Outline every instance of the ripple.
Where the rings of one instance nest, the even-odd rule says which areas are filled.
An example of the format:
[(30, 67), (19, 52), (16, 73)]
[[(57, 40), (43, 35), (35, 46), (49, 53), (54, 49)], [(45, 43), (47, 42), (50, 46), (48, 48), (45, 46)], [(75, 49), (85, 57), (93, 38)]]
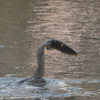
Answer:
[[(3, 77), (5, 78), (0, 78), (0, 99), (3, 98), (9, 99), (7, 98), (14, 99), (29, 98), (60, 98), (65, 97), (80, 96), (86, 96), (97, 95), (99, 94), (92, 91), (89, 91), (83, 88), (79, 87), (80, 86), (84, 83), (85, 84), (98, 83), (100, 82), (100, 80), (87, 80), (83, 79), (79, 80), (72, 79), (68, 79), (64, 81), (65, 80), (59, 80), (51, 78), (52, 79), (46, 79), (47, 83), (45, 86), (41, 87), (39, 87), (32, 86), (26, 85), (16, 86), (13, 84), (22, 78), (7, 77)], [(76, 84), (78, 84), (77, 86), (73, 86)]]

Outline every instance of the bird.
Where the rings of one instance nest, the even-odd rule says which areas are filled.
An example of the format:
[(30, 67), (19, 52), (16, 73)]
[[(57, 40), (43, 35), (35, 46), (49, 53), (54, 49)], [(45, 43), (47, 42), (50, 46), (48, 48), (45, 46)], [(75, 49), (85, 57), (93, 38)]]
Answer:
[(61, 52), (69, 55), (73, 55), (77, 56), (79, 54), (75, 53), (77, 52), (75, 51), (64, 43), (58, 40), (54, 39), (50, 39), (46, 41), (38, 48), (37, 53), (37, 61), (38, 67), (35, 72), (34, 72), (32, 76), (28, 77), (25, 78), (21, 80), (16, 83), (18, 85), (22, 85), (23, 84), (37, 86), (42, 86), (46, 84), (46, 81), (43, 76), (44, 76), (44, 71), (45, 65), (44, 61), (45, 63), (45, 58), (46, 54), (50, 51), (48, 50), (55, 49)]

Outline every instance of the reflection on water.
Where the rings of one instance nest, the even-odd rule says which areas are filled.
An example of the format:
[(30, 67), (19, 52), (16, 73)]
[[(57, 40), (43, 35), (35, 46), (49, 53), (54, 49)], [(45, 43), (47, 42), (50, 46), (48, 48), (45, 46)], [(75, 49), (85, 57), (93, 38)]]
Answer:
[[(4, 98), (6, 95), (6, 98), (10, 97), (10, 98), (15, 96), (17, 98), (17, 93), (16, 87), (12, 88), (9, 86), (18, 79), (13, 77), (24, 77), (32, 75), (37, 67), (36, 52), (38, 48), (42, 43), (48, 39), (53, 38), (61, 41), (65, 43), (74, 49), (79, 54), (77, 58), (72, 56), (65, 55), (57, 51), (52, 51), (46, 56), (45, 65), (46, 66), (45, 71), (45, 78), (49, 81), (49, 77), (53, 77), (55, 81), (58, 79), (65, 83), (66, 86), (57, 87), (54, 91), (49, 91), (53, 89), (55, 85), (51, 81), (52, 86), (49, 84), (45, 86), (46, 88), (50, 86), (49, 90), (44, 90), (47, 92), (41, 92), (44, 94), (37, 93), (37, 95), (41, 97), (41, 95), (46, 99), (50, 96), (56, 100), (55, 96), (60, 98), (64, 100), (64, 98), (68, 98), (70, 100), (76, 99), (80, 99), (87, 100), (90, 96), (90, 98), (94, 98), (98, 100), (100, 92), (99, 86), (100, 80), (99, 82), (100, 72), (100, 44), (100, 1), (98, 0), (60, 0), (35, 0), (37, 1), (31, 0), (26, 0), (22, 1), (18, 0), (8, 0), (6, 1), (0, 1), (0, 11), (1, 9), (0, 18), (0, 77), (4, 77), (0, 81), (0, 89), (2, 96), (0, 94), (0, 98)], [(22, 86), (22, 94), (29, 98), (29, 93), (28, 95), (23, 91)], [(35, 92), (31, 95), (34, 99)], [(5, 78), (8, 76), (14, 78)], [(73, 95), (74, 91), (76, 94)], [(10, 83), (11, 80), (11, 84)]]

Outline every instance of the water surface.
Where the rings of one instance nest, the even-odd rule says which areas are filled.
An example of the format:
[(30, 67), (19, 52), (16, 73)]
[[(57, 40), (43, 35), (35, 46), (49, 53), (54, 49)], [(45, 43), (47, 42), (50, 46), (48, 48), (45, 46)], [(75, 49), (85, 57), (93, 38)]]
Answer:
[[(98, 100), (100, 97), (100, 58), (100, 1), (98, 0), (54, 0), (35, 0), (37, 1), (31, 0), (7, 0), (3, 1), (1, 0), (0, 3), (0, 61), (0, 99), (18, 99), (22, 100), (26, 98), (27, 99), (37, 99), (35, 100), (42, 99), (51, 99), (57, 100), (55, 99), (67, 100), (65, 99), (72, 100), (76, 99), (79, 100), (90, 100), (88, 99)], [(48, 39), (52, 39), (51, 38), (59, 40), (65, 43), (72, 48), (78, 53), (78, 57), (63, 54), (58, 51), (54, 50), (55, 51), (50, 51), (46, 57), (45, 64), (45, 74), (44, 76), (48, 83), (43, 87), (39, 87), (23, 86), (18, 87), (14, 85), (15, 82), (25, 77), (32, 75), (37, 68), (37, 64), (36, 55), (38, 47)]]

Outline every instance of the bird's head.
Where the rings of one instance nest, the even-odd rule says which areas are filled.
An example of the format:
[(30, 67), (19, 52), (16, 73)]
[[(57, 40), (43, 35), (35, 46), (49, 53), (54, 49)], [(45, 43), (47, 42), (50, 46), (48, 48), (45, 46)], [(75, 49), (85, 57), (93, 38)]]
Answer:
[(55, 49), (61, 52), (69, 55), (73, 55), (77, 56), (79, 54), (75, 53), (77, 52), (75, 51), (71, 48), (62, 42), (54, 39), (49, 39), (51, 40), (47, 40), (44, 44), (45, 44), (45, 54), (47, 54), (48, 53), (50, 49)]

